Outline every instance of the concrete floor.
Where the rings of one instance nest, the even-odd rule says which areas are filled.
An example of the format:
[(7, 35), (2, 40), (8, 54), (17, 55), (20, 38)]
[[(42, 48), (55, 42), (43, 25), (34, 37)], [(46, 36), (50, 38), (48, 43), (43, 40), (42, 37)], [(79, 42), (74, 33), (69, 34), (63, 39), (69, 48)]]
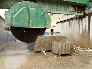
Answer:
[[(34, 53), (29, 49), (27, 48), (29, 48), (26, 43), (25, 43), (18, 41), (16, 42), (9, 42), (5, 43), (6, 47), (5, 45), (4, 48), (1, 50), (0, 55), (0, 69), (92, 69), (92, 52), (90, 51), (77, 51), (71, 56), (67, 55), (69, 56), (60, 56), (62, 57), (54, 55), (52, 52), (47, 52), (46, 55), (47, 53), (46, 57), (44, 54), (40, 53)], [(3, 47), (3, 46), (2, 44), (0, 47)]]

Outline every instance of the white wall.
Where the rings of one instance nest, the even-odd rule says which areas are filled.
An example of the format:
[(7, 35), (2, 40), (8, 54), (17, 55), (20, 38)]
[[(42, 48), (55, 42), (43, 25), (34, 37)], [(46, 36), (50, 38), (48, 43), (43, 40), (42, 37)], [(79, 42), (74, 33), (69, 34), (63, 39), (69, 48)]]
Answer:
[(92, 50), (92, 17), (91, 15), (90, 26), (90, 46)]
[(5, 34), (4, 25), (4, 21), (0, 16), (0, 44), (3, 44), (5, 41)]
[(69, 41), (72, 41), (73, 42), (78, 46), (80, 46), (88, 48), (89, 46), (88, 42), (89, 44), (88, 40), (89, 42), (88, 29), (88, 17), (82, 19), (81, 18), (77, 19), (72, 19), (72, 20), (61, 23), (58, 23), (56, 26), (56, 31), (58, 32), (59, 30), (60, 34), (60, 35), (65, 36), (68, 38), (65, 40)]

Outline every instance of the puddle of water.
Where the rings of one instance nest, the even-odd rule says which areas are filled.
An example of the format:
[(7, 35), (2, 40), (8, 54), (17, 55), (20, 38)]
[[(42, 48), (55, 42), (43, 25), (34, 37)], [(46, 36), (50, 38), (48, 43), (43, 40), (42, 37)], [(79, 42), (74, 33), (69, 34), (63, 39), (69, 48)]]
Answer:
[(0, 56), (0, 69), (4, 69), (2, 68), (5, 67), (5, 62), (4, 58), (1, 58)]
[(16, 69), (20, 66), (27, 62), (27, 56), (22, 55), (20, 56), (14, 56), (10, 57), (12, 56), (6, 57), (1, 57), (0, 60), (0, 69)]
[[(8, 43), (8, 46), (3, 49), (4, 50), (0, 52), (0, 69), (18, 69), (18, 67), (19, 67), (26, 63), (27, 61), (27, 57), (31, 54), (33, 54), (33, 52), (31, 53), (27, 48), (26, 44), (22, 45), (24, 44), (22, 42), (21, 45), (17, 43)], [(17, 49), (15, 51), (15, 47), (16, 45)]]
[(16, 69), (20, 66), (24, 64), (26, 61), (27, 63), (27, 57), (25, 56), (19, 56), (15, 57), (9, 57), (5, 58), (5, 65), (7, 69), (13, 68), (11, 69)]

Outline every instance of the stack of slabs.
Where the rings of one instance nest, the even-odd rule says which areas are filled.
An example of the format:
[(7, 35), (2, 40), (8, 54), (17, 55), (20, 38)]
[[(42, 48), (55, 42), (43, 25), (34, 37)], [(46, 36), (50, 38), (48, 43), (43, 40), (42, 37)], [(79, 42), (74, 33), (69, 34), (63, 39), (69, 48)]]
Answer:
[(38, 37), (35, 42), (34, 51), (43, 51), (52, 50), (52, 42), (54, 41), (65, 42), (66, 41), (66, 37), (64, 36), (38, 36)]
[(71, 51), (74, 45), (74, 43), (72, 42), (59, 42), (55, 41), (53, 42), (52, 43), (52, 49), (53, 53), (60, 55), (63, 54), (71, 54), (72, 52)]

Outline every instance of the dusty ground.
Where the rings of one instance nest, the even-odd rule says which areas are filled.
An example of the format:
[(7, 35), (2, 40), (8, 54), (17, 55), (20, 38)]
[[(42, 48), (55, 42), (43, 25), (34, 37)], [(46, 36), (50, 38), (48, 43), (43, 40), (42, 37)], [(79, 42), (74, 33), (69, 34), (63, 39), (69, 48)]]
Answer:
[[(62, 56), (60, 57), (55, 55), (51, 52), (47, 52), (46, 55), (47, 53), (46, 57), (44, 54), (40, 53), (34, 53), (30, 50), (31, 48), (26, 45), (28, 44), (21, 42), (17, 41), (19, 42), (9, 42), (5, 43), (6, 47), (5, 45), (4, 48), (1, 50), (0, 55), (0, 69), (92, 69), (92, 52), (90, 51), (91, 52), (83, 51), (78, 52), (80, 51), (78, 51), (72, 54), (74, 55), (71, 56)], [(1, 48), (4, 44), (2, 45), (0, 46)]]

